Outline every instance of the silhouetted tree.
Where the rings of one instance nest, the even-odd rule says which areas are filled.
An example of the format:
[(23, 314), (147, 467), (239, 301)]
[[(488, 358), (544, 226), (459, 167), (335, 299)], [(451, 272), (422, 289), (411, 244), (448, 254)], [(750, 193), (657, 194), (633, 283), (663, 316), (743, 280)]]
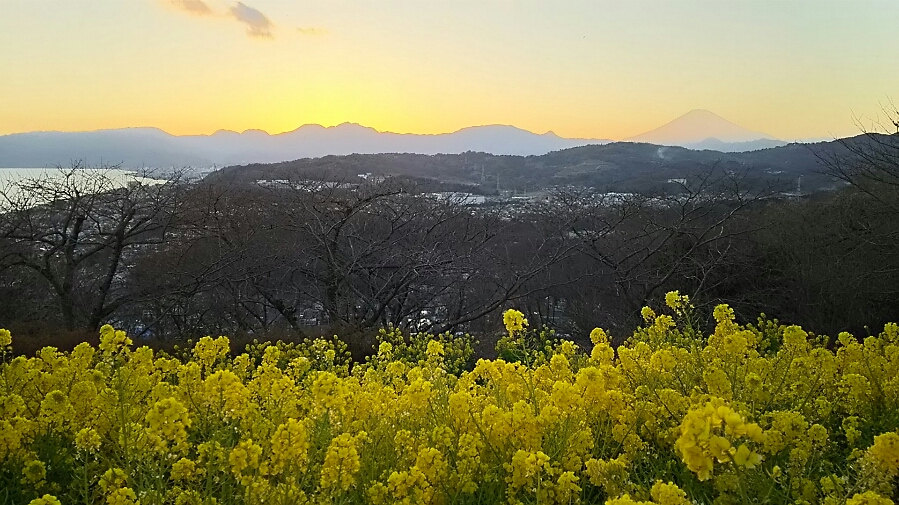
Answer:
[(29, 271), (46, 283), (55, 299), (60, 321), (69, 330), (77, 328), (94, 329), (119, 308), (133, 299), (133, 292), (125, 286), (125, 280), (135, 254), (163, 244), (170, 232), (174, 216), (179, 212), (180, 192), (175, 178), (164, 182), (133, 178), (123, 182), (112, 171), (119, 167), (90, 168), (76, 162), (70, 167), (46, 176), (18, 181), (0, 190), (0, 268)]

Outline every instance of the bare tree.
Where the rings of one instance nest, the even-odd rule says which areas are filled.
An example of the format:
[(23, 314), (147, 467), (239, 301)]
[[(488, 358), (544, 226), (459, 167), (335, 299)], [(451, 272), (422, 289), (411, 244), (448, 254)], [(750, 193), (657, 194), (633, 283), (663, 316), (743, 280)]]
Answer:
[(387, 324), (416, 331), (440, 331), (463, 328), (503, 308), (511, 300), (521, 300), (533, 292), (537, 276), (574, 249), (572, 243), (561, 240), (560, 227), (509, 212), (504, 208), (474, 208), (459, 202), (420, 193), (414, 184), (388, 179), (380, 182), (300, 180), (261, 185), (206, 181), (193, 188), (177, 236), (168, 242), (164, 253), (144, 257), (133, 277), (140, 292), (154, 294), (146, 298), (155, 332), (181, 334), (286, 331), (300, 334), (326, 326), (347, 336)]
[(0, 242), (0, 267), (7, 269), (26, 269), (35, 273), (49, 285), (57, 304), (61, 322), (69, 331), (76, 328), (95, 329), (118, 309), (133, 299), (133, 292), (126, 288), (125, 281), (129, 267), (137, 254), (162, 244), (170, 234), (173, 218), (179, 211), (179, 192), (175, 177), (167, 181), (153, 181), (137, 177), (122, 179), (113, 171), (119, 167), (88, 168), (79, 162), (67, 168), (60, 168), (55, 174), (19, 181), (0, 189)]
[(848, 184), (857, 190), (869, 196), (893, 213), (899, 212), (899, 201), (896, 197), (896, 193), (899, 188), (899, 111), (894, 104), (890, 103), (889, 107), (882, 108), (886, 121), (876, 123), (871, 129), (857, 120), (857, 124), (862, 135), (838, 140), (840, 148), (826, 151), (819, 150), (815, 153), (824, 166), (826, 173)]
[[(754, 228), (748, 221), (750, 210), (768, 195), (767, 191), (750, 190), (740, 175), (714, 168), (688, 180), (674, 193), (649, 195), (631, 194), (600, 194), (587, 190), (570, 188), (556, 193), (554, 215), (567, 215), (569, 237), (579, 242), (581, 275), (592, 280), (569, 300), (570, 314), (591, 325), (600, 323), (629, 327), (639, 309), (668, 289), (679, 289), (699, 299), (706, 293), (712, 293), (729, 267), (743, 237)], [(586, 312), (578, 317), (577, 310)]]
[(510, 250), (521, 246), (528, 235), (514, 236), (515, 226), (503, 221), (496, 210), (474, 210), (458, 202), (442, 200), (415, 193), (415, 187), (389, 180), (382, 183), (351, 186), (335, 184), (306, 183), (293, 186), (292, 197), (285, 205), (290, 229), (305, 239), (294, 274), (305, 281), (296, 284), (308, 286), (310, 299), (321, 301), (330, 322), (363, 328), (386, 324), (403, 327), (441, 331), (464, 325), (495, 311), (512, 298), (519, 295), (525, 280), (559, 256), (542, 256), (511, 262)]

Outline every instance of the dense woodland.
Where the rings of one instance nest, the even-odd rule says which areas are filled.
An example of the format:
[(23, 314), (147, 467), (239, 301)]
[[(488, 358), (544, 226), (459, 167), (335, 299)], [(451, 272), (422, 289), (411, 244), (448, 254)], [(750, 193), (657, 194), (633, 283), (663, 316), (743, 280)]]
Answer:
[[(723, 163), (703, 163), (681, 173), (684, 181), (625, 194), (604, 192), (600, 187), (567, 183), (546, 187), (542, 199), (504, 200), (477, 206), (431, 195), (432, 185), (405, 176), (361, 178), (345, 172), (288, 170), (289, 165), (278, 165), (276, 174), (247, 176), (252, 167), (226, 169), (194, 182), (173, 177), (164, 184), (116, 187), (99, 171), (86, 178), (78, 165), (62, 170), (64, 177), (26, 182), (21, 191), (5, 188), (0, 226), (0, 325), (16, 333), (19, 353), (50, 343), (63, 348), (93, 335), (104, 322), (126, 329), (137, 338), (166, 345), (210, 334), (262, 340), (340, 334), (360, 355), (368, 351), (377, 327), (393, 326), (412, 332), (472, 332), (487, 338), (501, 328), (501, 310), (516, 306), (535, 325), (545, 325), (578, 340), (600, 325), (619, 336), (639, 322), (639, 309), (672, 289), (688, 295), (701, 309), (728, 302), (744, 322), (762, 313), (831, 336), (844, 329), (861, 335), (899, 318), (899, 133), (862, 135), (826, 152), (811, 152), (819, 164), (818, 178), (839, 189), (806, 194), (786, 193), (781, 181)], [(383, 164), (385, 155), (371, 155), (372, 164)], [(259, 185), (259, 177), (279, 182)]]

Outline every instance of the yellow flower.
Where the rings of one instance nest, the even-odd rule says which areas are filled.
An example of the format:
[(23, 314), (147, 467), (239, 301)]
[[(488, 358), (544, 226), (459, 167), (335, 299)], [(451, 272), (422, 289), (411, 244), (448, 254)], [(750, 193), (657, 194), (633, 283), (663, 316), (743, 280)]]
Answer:
[(543, 472), (549, 469), (549, 457), (544, 453), (540, 451), (536, 452), (530, 452), (519, 449), (513, 456), (511, 462), (504, 465), (506, 469), (510, 474), (505, 478), (511, 488), (516, 489), (521, 488), (531, 483)]
[[(0, 329), (0, 347), (4, 347), (12, 345), (12, 339), (11, 334), (8, 330), (4, 329)], [(49, 496), (48, 494), (44, 496)]]
[(849, 416), (844, 418), (841, 424), (849, 444), (853, 445), (858, 438), (861, 437), (861, 432), (858, 428), (859, 422), (859, 418), (856, 416)]
[(717, 323), (719, 324), (731, 322), (735, 319), (734, 311), (726, 304), (721, 304), (716, 306), (713, 312), (713, 316)]
[(104, 493), (110, 493), (114, 490), (121, 487), (126, 483), (127, 477), (123, 470), (119, 468), (109, 468), (101, 477), (99, 481), (99, 486)]
[(202, 496), (197, 490), (182, 490), (177, 496), (175, 500), (175, 505), (205, 505), (207, 504), (212, 505), (216, 503), (215, 498), (211, 498), (204, 501)]
[(444, 355), (444, 347), (442, 343), (436, 340), (432, 340), (428, 342), (426, 352), (427, 356), (432, 358), (436, 358)]
[(611, 343), (610, 339), (606, 332), (602, 329), (597, 327), (592, 330), (589, 337), (591, 341), (594, 345), (607, 344)]
[(366, 493), (369, 499), (369, 502), (373, 505), (380, 505), (384, 504), (387, 500), (388, 490), (387, 486), (380, 482), (376, 482), (368, 489)]
[(665, 298), (665, 302), (668, 307), (672, 309), (677, 309), (679, 305), (680, 297), (679, 291), (676, 290), (666, 293)]
[(329, 409), (337, 411), (342, 411), (345, 407), (345, 397), (348, 392), (346, 387), (342, 380), (333, 373), (329, 372), (319, 372), (312, 385), (311, 391), (318, 406), (324, 409)]
[(856, 494), (851, 498), (846, 501), (846, 505), (893, 505), (894, 502), (890, 499), (882, 496), (872, 491), (868, 491), (860, 494)]
[(512, 334), (517, 331), (521, 331), (528, 325), (528, 321), (524, 318), (524, 314), (514, 309), (509, 309), (503, 313), (503, 321), (506, 328), (509, 333)]
[(640, 501), (636, 501), (631, 498), (629, 494), (625, 494), (617, 498), (609, 499), (605, 501), (605, 505), (652, 505), (651, 502)]
[(245, 469), (256, 470), (259, 465), (259, 460), (262, 453), (262, 448), (258, 445), (253, 443), (252, 439), (241, 441), (238, 445), (231, 450), (228, 460), (231, 467), (231, 471), (234, 476), (239, 478)]
[(132, 344), (132, 340), (128, 338), (125, 332), (120, 330), (116, 330), (110, 325), (106, 324), (101, 327), (100, 332), (100, 342), (99, 347), (102, 352), (109, 354), (115, 353), (126, 348)]
[[(539, 360), (480, 359), (470, 372), (449, 364), (462, 355), (453, 335), (429, 336), (382, 332), (378, 358), (352, 366), (342, 345), (323, 338), (300, 344), (258, 344), (232, 358), (226, 338), (205, 338), (179, 359), (157, 355), (146, 347), (130, 351), (126, 334), (104, 325), (100, 349), (84, 343), (67, 353), (48, 346), (29, 358), (8, 356), (8, 332), (0, 331), (0, 458), (15, 496), (36, 496), (46, 490), (67, 498), (79, 493), (48, 456), (65, 456), (80, 464), (99, 465), (95, 503), (134, 505), (138, 502), (183, 505), (214, 505), (220, 491), (237, 493), (226, 501), (301, 505), (364, 501), (379, 505), (439, 505), (454, 501), (566, 504), (602, 496), (617, 505), (688, 505), (687, 493), (672, 483), (646, 481), (645, 471), (673, 448), (686, 468), (665, 470), (671, 477), (687, 471), (703, 482), (697, 502), (720, 502), (767, 479), (795, 500), (826, 505), (885, 505), (899, 469), (899, 432), (880, 433), (899, 403), (899, 326), (888, 324), (880, 335), (858, 340), (844, 333), (835, 348), (797, 328), (761, 318), (758, 325), (738, 325), (729, 306), (715, 309), (717, 325), (709, 338), (676, 328), (672, 316), (644, 310), (648, 322), (615, 350), (608, 335), (598, 327), (591, 332), (592, 352), (548, 333), (537, 335)], [(521, 342), (528, 323), (520, 311), (503, 313), (508, 339)], [(690, 300), (673, 291), (664, 298), (668, 308), (685, 310)], [(822, 457), (846, 452), (848, 459), (821, 466)], [(46, 494), (31, 505), (61, 505), (55, 497)], [(134, 475), (110, 466), (115, 460)]]
[(709, 451), (718, 461), (723, 463), (731, 460), (728, 452), (731, 447), (730, 443), (726, 438), (719, 436), (712, 436), (708, 443)]
[(42, 497), (31, 500), (28, 505), (61, 505), (61, 503), (55, 496), (48, 494), (44, 494)]
[(435, 448), (422, 448), (418, 453), (416, 458), (415, 465), (427, 479), (429, 483), (433, 485), (437, 483), (438, 479), (443, 473), (446, 467), (445, 461), (441, 452)]
[[(204, 402), (209, 406), (220, 410), (220, 415), (227, 419), (236, 418), (241, 418), (245, 412), (248, 405), (249, 392), (238, 376), (230, 370), (219, 370), (208, 377), (203, 381), (200, 401)], [(199, 376), (199, 368), (196, 364), (192, 363), (194, 369)], [(188, 364), (183, 369), (187, 369), (192, 364)]]
[(307, 452), (310, 445), (306, 428), (303, 423), (294, 419), (289, 419), (286, 423), (279, 425), (271, 439), (272, 453), (271, 457), (273, 464), (272, 471), (277, 474), (292, 465), (296, 467), (303, 467), (306, 463)]
[(364, 438), (366, 432), (360, 432), (355, 438), (348, 433), (340, 434), (332, 440), (326, 452), (321, 471), (320, 484), (322, 488), (331, 489), (339, 489), (345, 491), (355, 484), (355, 476), (360, 468), (360, 458), (356, 446), (356, 438)]
[(196, 465), (194, 461), (186, 458), (181, 458), (172, 465), (171, 478), (176, 481), (189, 480), (196, 474)]
[(899, 435), (895, 432), (888, 432), (874, 438), (874, 443), (869, 449), (870, 454), (880, 467), (887, 471), (891, 475), (896, 476), (899, 472)]
[(157, 451), (164, 452), (169, 448), (169, 443), (182, 450), (187, 448), (187, 434), (186, 430), (191, 424), (186, 407), (176, 399), (169, 397), (156, 402), (153, 407), (144, 418), (148, 424), (147, 432), (156, 442)]
[(735, 449), (731, 447), (738, 438), (745, 437), (757, 443), (762, 429), (756, 423), (746, 423), (742, 417), (717, 397), (702, 407), (688, 411), (680, 426), (680, 435), (675, 444), (688, 468), (695, 473), (700, 481), (709, 479), (713, 470), (715, 458), (720, 463), (727, 463), (731, 461), (739, 467), (752, 468), (761, 463), (761, 456), (750, 449), (745, 443)]
[(654, 503), (661, 505), (689, 505), (691, 502), (687, 498), (685, 492), (672, 482), (664, 483), (658, 480), (652, 487), (650, 492), (653, 499)]
[(414, 474), (411, 472), (404, 471), (400, 472), (395, 471), (390, 474), (387, 480), (387, 489), (394, 497), (403, 499), (408, 497), (419, 485), (417, 477), (421, 475), (420, 473)]
[(570, 503), (572, 495), (576, 495), (581, 492), (582, 488), (576, 484), (580, 479), (571, 471), (564, 471), (559, 477), (556, 483), (555, 491), (557, 503)]
[(785, 347), (793, 349), (799, 349), (807, 344), (808, 335), (801, 327), (793, 325), (795, 326), (790, 326), (785, 329), (783, 335)]
[(810, 441), (814, 444), (819, 447), (824, 447), (827, 442), (828, 438), (828, 434), (827, 429), (823, 426), (819, 424), (813, 424), (808, 430), (808, 437)]
[(226, 357), (230, 350), (230, 343), (228, 338), (221, 336), (215, 339), (208, 336), (199, 339), (193, 348), (192, 353), (197, 362), (201, 364), (204, 368), (210, 369), (217, 361)]
[(52, 429), (60, 429), (71, 428), (72, 424), (69, 422), (74, 416), (74, 409), (65, 393), (59, 390), (53, 390), (48, 393), (40, 403), (40, 418), (43, 423)]
[(37, 488), (41, 485), (46, 475), (46, 468), (43, 462), (39, 460), (32, 460), (27, 462), (22, 471), (23, 477), (23, 483), (35, 485)]
[(660, 371), (669, 371), (674, 369), (677, 363), (677, 361), (675, 357), (669, 349), (659, 349), (650, 357), (650, 366), (654, 369)]
[(83, 428), (75, 435), (75, 445), (78, 449), (93, 453), (100, 449), (101, 439), (97, 431), (91, 428)]
[(115, 490), (106, 497), (107, 505), (139, 505), (136, 495), (132, 489), (127, 487), (123, 487)]
[(748, 469), (754, 468), (761, 463), (762, 457), (758, 454), (750, 450), (745, 444), (741, 444), (733, 456), (734, 461), (738, 466), (742, 466)]

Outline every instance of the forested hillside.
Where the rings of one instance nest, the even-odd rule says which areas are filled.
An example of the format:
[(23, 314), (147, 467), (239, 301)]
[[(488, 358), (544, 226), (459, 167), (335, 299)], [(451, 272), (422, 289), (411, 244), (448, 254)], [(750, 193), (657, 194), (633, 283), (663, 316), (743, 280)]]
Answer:
[(293, 179), (300, 177), (344, 179), (363, 174), (403, 176), (446, 185), (456, 185), (481, 194), (491, 194), (500, 191), (526, 192), (567, 185), (583, 187), (605, 192), (669, 192), (677, 190), (668, 180), (695, 177), (715, 168), (736, 174), (760, 188), (776, 186), (784, 190), (794, 191), (801, 176), (803, 189), (808, 193), (835, 189), (834, 179), (826, 175), (820, 158), (846, 153), (845, 143), (869, 143), (875, 140), (865, 135), (852, 139), (814, 144), (796, 144), (742, 153), (728, 153), (624, 142), (576, 147), (539, 156), (500, 156), (472, 152), (450, 155), (388, 154), (363, 154), (297, 160), (283, 163), (249, 165), (228, 167), (218, 172), (217, 176), (243, 181)]

